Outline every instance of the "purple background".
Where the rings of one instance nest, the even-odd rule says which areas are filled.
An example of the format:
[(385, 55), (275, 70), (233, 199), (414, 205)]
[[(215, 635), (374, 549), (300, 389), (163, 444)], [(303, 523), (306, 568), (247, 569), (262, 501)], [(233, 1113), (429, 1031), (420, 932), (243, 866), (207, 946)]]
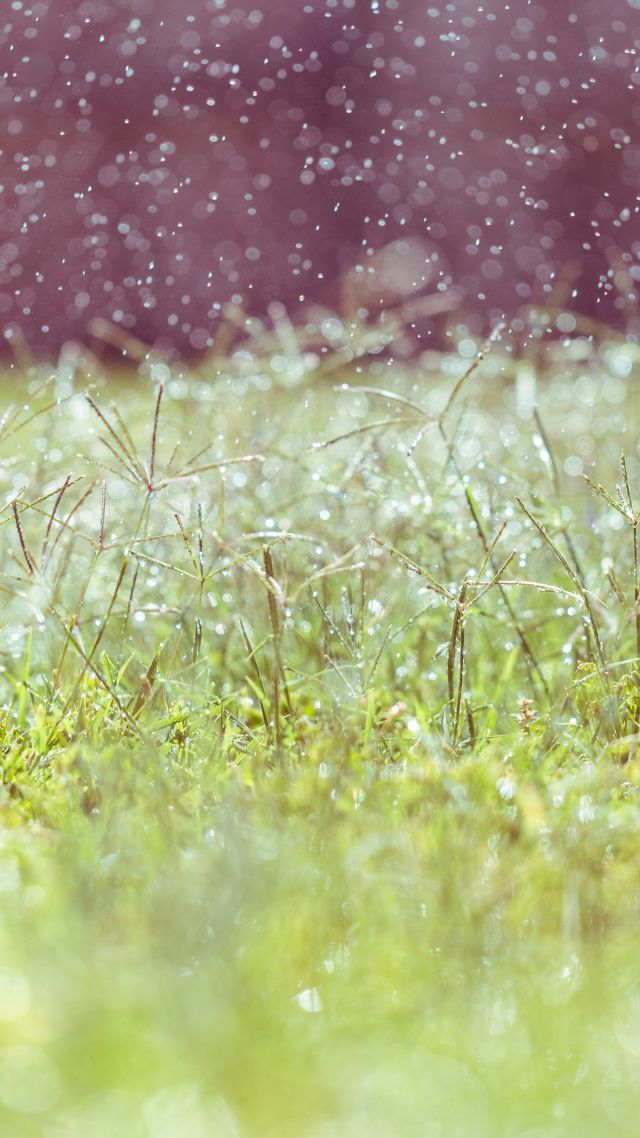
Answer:
[[(640, 107), (637, 50), (640, 40), (640, 0), (559, 0), (539, 4), (426, 0), (122, 0), (4, 0), (0, 17), (0, 184), (0, 318), (5, 331), (18, 324), (32, 349), (52, 353), (69, 338), (89, 341), (91, 319), (102, 316), (152, 344), (186, 353), (210, 346), (224, 303), (233, 298), (260, 315), (272, 300), (282, 301), (294, 317), (314, 302), (347, 314), (433, 293), (461, 301), (455, 319), (477, 333), (530, 302), (581, 311), (622, 327), (636, 319), (640, 255)], [(441, 336), (445, 315), (417, 324), (422, 341)]]

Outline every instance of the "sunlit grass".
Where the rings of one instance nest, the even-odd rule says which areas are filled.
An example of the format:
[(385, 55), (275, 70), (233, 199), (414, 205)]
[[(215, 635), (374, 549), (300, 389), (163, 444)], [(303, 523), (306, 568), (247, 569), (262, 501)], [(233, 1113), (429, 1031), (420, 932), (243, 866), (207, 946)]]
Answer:
[(300, 360), (294, 385), (281, 382), (282, 370), (240, 352), (215, 378), (150, 361), (124, 383), (111, 378), (33, 374), (16, 382), (0, 435), (2, 587), (2, 843), (0, 847), (0, 1112), (11, 1136), (309, 1137), (634, 1134), (637, 1128), (639, 846), (638, 527), (640, 486), (634, 347), (577, 343), (518, 361), (497, 346), (478, 362), (443, 356), (392, 369), (380, 362), (307, 377)]

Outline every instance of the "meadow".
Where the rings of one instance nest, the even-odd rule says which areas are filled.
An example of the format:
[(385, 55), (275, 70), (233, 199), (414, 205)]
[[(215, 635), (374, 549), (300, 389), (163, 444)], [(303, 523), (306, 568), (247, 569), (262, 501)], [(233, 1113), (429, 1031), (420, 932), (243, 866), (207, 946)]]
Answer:
[(149, 355), (118, 368), (67, 356), (56, 370), (22, 360), (4, 376), (0, 434), (2, 613), (0, 632), (0, 1132), (16, 1138), (562, 1138), (636, 1135), (640, 1104), (640, 967), (637, 948), (640, 895), (640, 593), (637, 347), (620, 336), (510, 339), (394, 362), (329, 320), (323, 350), (289, 342), (249, 346), (186, 368)]

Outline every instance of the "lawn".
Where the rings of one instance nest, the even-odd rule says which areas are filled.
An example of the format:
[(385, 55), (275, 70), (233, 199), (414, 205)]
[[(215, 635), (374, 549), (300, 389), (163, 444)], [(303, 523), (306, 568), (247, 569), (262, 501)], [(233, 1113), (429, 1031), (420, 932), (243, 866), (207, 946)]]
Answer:
[(402, 364), (348, 343), (336, 326), (332, 352), (245, 349), (186, 368), (148, 357), (119, 370), (68, 358), (55, 372), (27, 362), (5, 376), (0, 443), (2, 774), (0, 808), (0, 1133), (16, 1138), (580, 1138), (635, 1137), (640, 1109), (640, 787), (638, 347), (619, 338), (494, 343), (478, 356), (472, 344)]

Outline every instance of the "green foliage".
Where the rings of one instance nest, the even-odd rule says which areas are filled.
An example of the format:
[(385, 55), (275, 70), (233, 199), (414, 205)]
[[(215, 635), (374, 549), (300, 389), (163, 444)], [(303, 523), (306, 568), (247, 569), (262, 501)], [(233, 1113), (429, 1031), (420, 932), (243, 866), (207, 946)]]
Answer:
[(633, 347), (576, 343), (536, 367), (496, 351), (467, 372), (457, 357), (425, 358), (420, 368), (345, 373), (339, 386), (278, 387), (276, 373), (241, 351), (216, 381), (148, 360), (135, 379), (30, 375), (0, 430), (2, 591), (0, 765), (0, 1132), (20, 1138), (332, 1138), (630, 1135), (637, 1130), (639, 825), (638, 506), (640, 451), (627, 429), (638, 394), (619, 380)]

